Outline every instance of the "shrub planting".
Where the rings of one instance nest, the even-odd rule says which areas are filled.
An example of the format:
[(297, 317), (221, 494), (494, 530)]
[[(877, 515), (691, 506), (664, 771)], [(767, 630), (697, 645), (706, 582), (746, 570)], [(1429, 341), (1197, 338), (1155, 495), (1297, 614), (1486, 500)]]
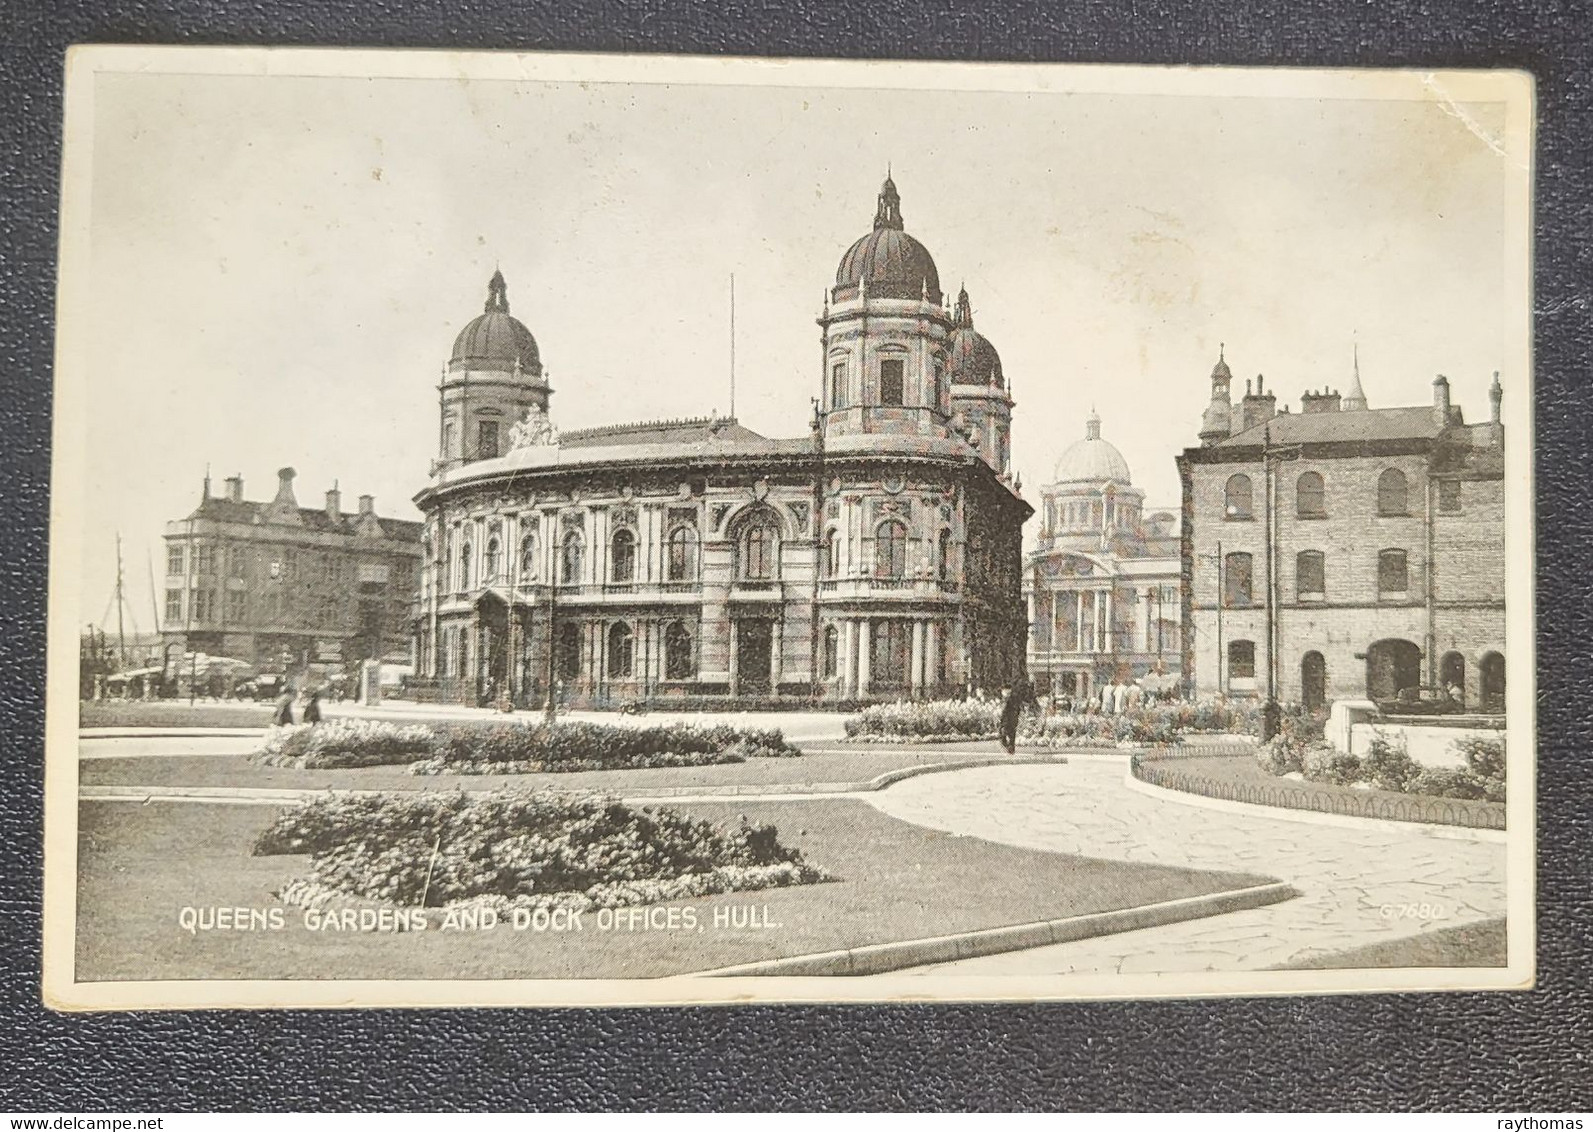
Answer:
[(1387, 791), (1457, 799), (1502, 802), (1506, 800), (1504, 744), (1501, 739), (1469, 737), (1453, 741), (1450, 748), (1466, 758), (1465, 768), (1427, 767), (1410, 757), (1404, 741), (1376, 731), (1365, 756), (1346, 755), (1321, 742), (1319, 725), (1312, 740), (1308, 724), (1292, 727), (1286, 714), (1278, 736), (1257, 750), (1260, 765), (1276, 776), (1298, 771), (1306, 779), (1341, 786), (1366, 785)]
[[(1193, 701), (1175, 701), (1136, 705), (1116, 715), (1089, 710), (1050, 715), (1030, 709), (1020, 721), (1019, 740), (1028, 744), (1048, 747), (1120, 744), (1166, 745), (1187, 734), (1254, 733), (1259, 715), (1253, 706), (1219, 697)], [(1002, 705), (997, 700), (971, 699), (962, 701), (901, 702), (868, 706), (845, 723), (848, 737), (855, 742), (943, 742), (996, 738)]]
[(361, 767), (408, 762), (429, 754), (432, 748), (433, 731), (424, 725), (402, 726), (378, 720), (337, 719), (311, 725), (294, 725), (272, 728), (256, 758), (267, 765), (304, 769)]
[(689, 766), (739, 762), (752, 758), (797, 757), (802, 752), (785, 741), (781, 730), (676, 724), (641, 728), (585, 723), (527, 726), (511, 724), (402, 727), (380, 721), (336, 720), (318, 724), (273, 729), (256, 758), (270, 765), (312, 769), (345, 768), (407, 763), (415, 774), (508, 774)]
[(812, 883), (832, 878), (804, 860), (798, 850), (780, 845), (775, 827), (746, 823), (734, 829), (695, 819), (664, 807), (630, 807), (613, 798), (527, 791), (472, 794), (461, 792), (327, 797), (283, 814), (257, 838), (255, 855), (310, 854), (310, 874), (292, 882), (279, 894), (287, 903), (314, 904), (342, 895), (414, 908), (476, 903), (504, 907), (612, 908), (715, 893)]

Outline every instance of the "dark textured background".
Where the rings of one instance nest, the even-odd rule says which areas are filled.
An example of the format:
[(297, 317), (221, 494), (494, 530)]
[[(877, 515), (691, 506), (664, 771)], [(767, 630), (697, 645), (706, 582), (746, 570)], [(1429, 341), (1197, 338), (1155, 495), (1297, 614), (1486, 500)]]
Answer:
[[(0, 328), (0, 515), (0, 716), (1, 720), (0, 919), (5, 1017), (0, 1109), (681, 1108), (1432, 1108), (1525, 1111), (1593, 1107), (1589, 919), (1589, 600), (1593, 538), (1587, 516), (1593, 206), (1589, 195), (1593, 14), (1588, 5), (1320, 0), (1280, 13), (1252, 1), (1088, 0), (1065, 12), (1017, 3), (941, 0), (920, 11), (894, 0), (706, 6), (658, 3), (393, 0), (358, 5), (292, 0), (238, 4), (72, 0), (51, 6), (0, 0)], [(1005, 1007), (746, 1008), (677, 1010), (51, 1015), (39, 1006), (40, 805), (48, 464), (62, 51), (71, 42), (357, 45), (1113, 62), (1521, 67), (1537, 75), (1540, 106), (1536, 288), (1540, 788), (1539, 989), (1531, 994), (1394, 996)], [(1512, 443), (1524, 442), (1524, 422), (1510, 421)]]

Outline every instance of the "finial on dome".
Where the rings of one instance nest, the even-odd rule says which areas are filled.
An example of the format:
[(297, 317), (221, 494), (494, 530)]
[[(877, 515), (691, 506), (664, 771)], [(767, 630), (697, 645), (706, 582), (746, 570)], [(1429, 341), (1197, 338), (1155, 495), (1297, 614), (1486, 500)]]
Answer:
[(1093, 440), (1100, 440), (1101, 426), (1101, 418), (1092, 404), (1090, 415), (1086, 421), (1086, 439)]
[(874, 225), (875, 230), (883, 228), (904, 229), (904, 224), (900, 209), (900, 197), (889, 170), (889, 165), (887, 175), (880, 192)]
[(954, 322), (957, 327), (966, 328), (972, 328), (971, 303), (964, 284), (959, 289), (954, 318)]
[(489, 282), (488, 297), (484, 308), (486, 312), (499, 312), (508, 313), (508, 307), (506, 283), (500, 270), (495, 270)]

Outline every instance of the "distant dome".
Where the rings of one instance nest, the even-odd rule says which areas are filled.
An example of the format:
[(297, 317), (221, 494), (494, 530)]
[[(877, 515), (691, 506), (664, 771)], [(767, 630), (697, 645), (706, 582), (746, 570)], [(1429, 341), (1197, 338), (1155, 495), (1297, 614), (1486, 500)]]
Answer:
[(1073, 443), (1063, 454), (1055, 466), (1054, 483), (1088, 482), (1097, 484), (1112, 480), (1125, 486), (1132, 483), (1128, 464), (1116, 447), (1100, 437), (1100, 418), (1092, 412), (1088, 419), (1086, 437)]
[(457, 336), (453, 346), (450, 364), (473, 368), (512, 371), (517, 364), (526, 373), (535, 376), (541, 375), (539, 349), (530, 329), (509, 313), (505, 282), (501, 272), (495, 271), (489, 283), (489, 292), (484, 312), (469, 323)]
[(900, 198), (893, 181), (888, 176), (880, 192), (873, 230), (852, 244), (838, 265), (833, 298), (838, 301), (857, 297), (861, 284), (866, 283), (867, 294), (875, 297), (901, 299), (918, 299), (923, 296), (936, 305), (942, 301), (937, 268), (928, 250), (917, 240), (905, 233), (900, 208)]
[(992, 343), (973, 327), (969, 297), (964, 287), (959, 293), (954, 319), (954, 329), (947, 341), (948, 366), (951, 383), (966, 385), (984, 385), (996, 388), (1004, 388), (1004, 377), (1000, 357)]

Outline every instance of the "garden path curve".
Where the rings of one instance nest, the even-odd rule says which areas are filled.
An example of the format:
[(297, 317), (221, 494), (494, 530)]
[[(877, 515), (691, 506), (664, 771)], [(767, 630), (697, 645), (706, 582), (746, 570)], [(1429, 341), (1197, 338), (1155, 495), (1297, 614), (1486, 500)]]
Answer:
[(1180, 924), (917, 969), (922, 972), (988, 975), (1236, 971), (1270, 968), (1364, 945), (1505, 916), (1505, 844), (1448, 837), (1416, 823), (1315, 824), (1269, 813), (1224, 812), (1133, 789), (1125, 781), (1125, 759), (1077, 759), (1065, 765), (986, 767), (911, 779), (864, 798), (885, 813), (916, 824), (1018, 846), (1115, 860), (1263, 874), (1294, 884), (1301, 896), (1279, 904)]

